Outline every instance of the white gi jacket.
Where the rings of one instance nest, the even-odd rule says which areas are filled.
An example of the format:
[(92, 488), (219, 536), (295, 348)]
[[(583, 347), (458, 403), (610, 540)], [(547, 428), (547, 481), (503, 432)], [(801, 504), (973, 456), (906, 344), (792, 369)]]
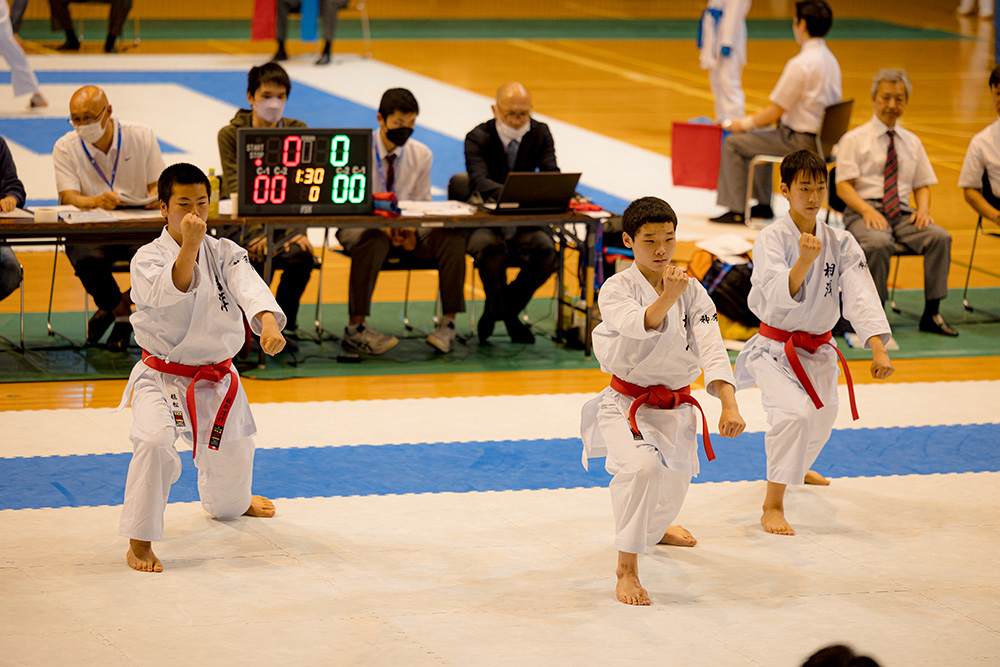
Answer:
[[(599, 305), (603, 321), (593, 331), (594, 352), (604, 372), (614, 375), (629, 383), (645, 387), (659, 385), (675, 390), (695, 382), (704, 367), (706, 389), (711, 396), (717, 395), (710, 384), (716, 379), (735, 385), (732, 369), (719, 330), (715, 306), (702, 285), (692, 278), (685, 292), (671, 308), (663, 325), (657, 330), (647, 330), (644, 325), (645, 310), (658, 298), (658, 294), (634, 263), (629, 269), (610, 278), (600, 290)], [(657, 447), (672, 470), (693, 475), (698, 471), (697, 449), (692, 442), (670, 442), (663, 435), (665, 422), (676, 420), (679, 414), (691, 419), (701, 416), (693, 406), (684, 404), (671, 410), (641, 405), (636, 414), (636, 422), (646, 442)], [(606, 398), (617, 401), (622, 429), (629, 429), (628, 416), (633, 398), (608, 388), (582, 407), (581, 432), (584, 445), (583, 462), (587, 468), (587, 458), (606, 456), (607, 450), (600, 429), (598, 407)]]
[[(885, 344), (890, 338), (890, 329), (863, 252), (855, 238), (847, 231), (832, 228), (817, 219), (814, 235), (822, 242), (821, 254), (810, 267), (802, 286), (794, 298), (789, 294), (788, 275), (800, 254), (799, 241), (801, 233), (788, 214), (760, 232), (754, 242), (752, 284), (748, 300), (749, 307), (762, 322), (781, 330), (821, 334), (831, 330), (840, 318), (840, 295), (842, 291), (844, 316), (849, 320), (866, 348), (868, 338), (877, 334)], [(794, 373), (784, 353), (783, 344), (757, 334), (748, 341), (736, 359), (735, 372), (737, 390), (757, 385), (750, 368), (755, 357), (771, 356), (794, 378)], [(814, 354), (798, 350), (804, 365), (810, 359), (828, 363), (832, 372), (836, 372), (836, 353), (827, 346), (823, 346)]]
[(707, 8), (702, 14), (697, 43), (700, 50), (699, 60), (702, 69), (709, 70), (715, 67), (721, 57), (721, 49), (725, 46), (730, 48), (730, 53), (726, 58), (732, 58), (741, 65), (745, 65), (747, 61), (747, 34), (746, 19), (752, 0), (708, 0)]
[[(183, 365), (200, 366), (225, 362), (238, 353), (245, 341), (244, 311), (250, 319), (251, 329), (259, 335), (263, 325), (255, 316), (265, 310), (274, 313), (279, 329), (284, 327), (286, 318), (266, 285), (250, 264), (246, 250), (228, 239), (206, 236), (202, 242), (189, 289), (181, 293), (174, 285), (171, 272), (181, 248), (165, 228), (157, 239), (139, 249), (131, 263), (131, 295), (137, 310), (130, 318), (138, 345), (155, 357)], [(153, 379), (171, 408), (179, 434), (191, 441), (191, 430), (185, 395), (191, 379), (153, 370), (140, 360), (133, 369), (119, 409), (126, 404), (136, 381), (143, 376)], [(217, 412), (228, 387), (236, 379), (215, 383), (201, 381), (195, 387), (199, 443), (208, 443)], [(257, 431), (245, 394), (241, 385), (227, 419), (223, 440), (252, 437)], [(158, 429), (164, 426), (135, 424), (132, 429)], [(177, 410), (183, 415), (183, 425), (176, 417)]]

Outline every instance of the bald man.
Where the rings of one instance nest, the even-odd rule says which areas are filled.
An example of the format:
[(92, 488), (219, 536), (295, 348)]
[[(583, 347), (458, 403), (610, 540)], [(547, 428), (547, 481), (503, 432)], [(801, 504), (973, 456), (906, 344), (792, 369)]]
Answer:
[[(164, 163), (156, 137), (151, 129), (142, 125), (117, 121), (113, 116), (113, 109), (102, 89), (94, 86), (85, 86), (74, 93), (70, 101), (70, 121), (75, 129), (59, 139), (53, 149), (56, 184), (61, 204), (70, 204), (82, 209), (113, 209), (154, 198), (149, 208), (155, 207), (156, 185)], [(128, 292), (122, 293), (111, 272), (112, 262), (131, 259), (139, 245), (68, 243), (66, 253), (86, 290), (94, 299), (98, 309), (88, 324), (87, 341), (96, 344), (111, 325), (115, 325), (107, 343), (110, 349), (125, 350), (132, 330), (128, 320), (132, 308)]]
[[(485, 291), (486, 301), (484, 312), (478, 324), (479, 342), (484, 342), (491, 336), (498, 321), (503, 321), (513, 343), (534, 343), (533, 333), (518, 317), (536, 290), (542, 286), (555, 269), (557, 257), (553, 235), (536, 227), (479, 228), (470, 235), (467, 251), (475, 259)], [(468, 133), (465, 140), (465, 157), (471, 191), (486, 201), (497, 198), (509, 172), (558, 171), (552, 135), (547, 125), (531, 118), (532, 104), (530, 92), (521, 83), (511, 82), (499, 87), (493, 108), (494, 118), (481, 124)], [(522, 268), (513, 283), (507, 284), (507, 268), (512, 263)]]

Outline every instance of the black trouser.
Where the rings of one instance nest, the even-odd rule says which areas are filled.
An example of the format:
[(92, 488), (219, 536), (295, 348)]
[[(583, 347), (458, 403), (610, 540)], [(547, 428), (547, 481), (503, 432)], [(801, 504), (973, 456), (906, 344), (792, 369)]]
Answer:
[(112, 311), (121, 301), (123, 295), (111, 271), (112, 263), (119, 261), (130, 261), (141, 245), (103, 245), (66, 243), (66, 254), (85, 289), (93, 298), (96, 305), (101, 310)]
[[(304, 250), (296, 243), (291, 243), (287, 249), (280, 250), (272, 259), (272, 269), (282, 271), (275, 298), (279, 306), (285, 314), (287, 319), (285, 329), (295, 329), (297, 325), (297, 317), (302, 295), (309, 281), (312, 271), (315, 267), (315, 257), (311, 252)], [(263, 276), (265, 264), (263, 260), (257, 261), (250, 261), (259, 274)], [(247, 317), (253, 317), (255, 313), (247, 313)]]
[[(476, 262), (486, 297), (486, 308), (497, 319), (517, 316), (526, 306), (536, 291), (545, 283), (555, 270), (557, 262), (557, 254), (553, 237), (548, 231), (532, 227), (518, 227), (510, 240), (505, 238), (503, 229), (484, 228), (475, 230), (469, 238), (468, 252)], [(507, 267), (513, 264), (522, 268), (512, 283), (507, 284)]]
[[(103, 0), (110, 5), (108, 36), (117, 38), (121, 35), (126, 18), (132, 7), (132, 0)], [(49, 0), (51, 16), (51, 25), (53, 30), (61, 30), (69, 34), (75, 34), (69, 8), (69, 0)], [(87, 0), (71, 0), (78, 2)]]

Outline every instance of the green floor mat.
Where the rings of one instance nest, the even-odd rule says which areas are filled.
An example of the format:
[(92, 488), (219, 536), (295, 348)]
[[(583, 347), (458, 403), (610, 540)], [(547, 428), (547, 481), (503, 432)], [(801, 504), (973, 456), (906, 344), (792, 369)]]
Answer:
[[(266, 359), (264, 368), (253, 367), (242, 372), (243, 376), (264, 379), (312, 377), (573, 369), (599, 368), (595, 359), (586, 360), (582, 351), (557, 344), (552, 338), (554, 327), (551, 300), (539, 299), (532, 302), (527, 312), (534, 322), (537, 339), (535, 345), (512, 345), (501, 323), (494, 336), (485, 345), (469, 335), (469, 316), (458, 317), (458, 332), (466, 339), (456, 343), (452, 352), (444, 356), (426, 344), (420, 331), (407, 332), (401, 321), (402, 305), (398, 303), (375, 303), (369, 323), (374, 329), (401, 337), (400, 345), (383, 356), (362, 355), (360, 363), (337, 363), (337, 357), (343, 350), (337, 340), (300, 340), (300, 351)], [(99, 346), (71, 347), (64, 338), (47, 336), (44, 313), (29, 313), (26, 318), (27, 352), (23, 354), (0, 342), (0, 382), (75, 380), (86, 379), (125, 379), (140, 354), (134, 345), (126, 354), (108, 351)], [(889, 312), (889, 319), (899, 350), (889, 353), (893, 359), (1000, 356), (1000, 325), (983, 312), (966, 312), (957, 293), (942, 303), (942, 315), (961, 333), (957, 339), (919, 332), (917, 317)], [(83, 340), (84, 319), (81, 312), (54, 313), (54, 328), (78, 344)], [(1000, 288), (970, 289), (970, 301), (977, 306), (1000, 314)], [(324, 326), (339, 338), (347, 317), (346, 304), (324, 305)], [(418, 302), (410, 304), (410, 320), (417, 325), (432, 329), (433, 302)], [(918, 315), (923, 306), (923, 290), (897, 291), (897, 305)], [(0, 335), (16, 341), (18, 315), (0, 313)], [(841, 340), (837, 341), (847, 359), (871, 359), (870, 351), (851, 348)], [(311, 323), (314, 318), (314, 306), (302, 306), (299, 322)], [(477, 312), (482, 312), (482, 302), (477, 302)], [(310, 324), (305, 333), (315, 331)]]
[[(695, 40), (699, 21), (695, 19), (643, 19), (627, 20), (605, 19), (379, 19), (371, 21), (371, 35), (373, 40), (500, 40), (504, 39), (637, 40)], [(250, 40), (250, 20), (171, 20), (145, 19), (140, 22), (141, 39), (154, 41), (187, 40)], [(956, 40), (971, 39), (955, 33), (908, 26), (866, 18), (838, 18), (827, 40)], [(753, 19), (748, 21), (748, 35), (750, 40), (792, 40), (791, 20), (786, 19)], [(51, 32), (48, 20), (25, 20), (20, 33), (22, 38), (32, 40), (61, 40), (64, 35)], [(344, 19), (339, 22), (336, 37), (342, 40), (361, 40), (363, 35), (360, 20)], [(103, 41), (105, 21), (92, 20), (86, 23), (95, 27), (87, 34), (97, 34)], [(126, 45), (134, 39), (132, 23), (127, 21), (122, 40)], [(298, 21), (292, 19), (289, 35), (299, 35)]]

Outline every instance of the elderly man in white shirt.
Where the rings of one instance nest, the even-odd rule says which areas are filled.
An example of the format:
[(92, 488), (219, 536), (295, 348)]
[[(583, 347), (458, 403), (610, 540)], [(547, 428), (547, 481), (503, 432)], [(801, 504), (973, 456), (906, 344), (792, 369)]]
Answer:
[[(1000, 210), (996, 205), (1000, 196), (1000, 118), (972, 137), (966, 153), (957, 185), (963, 189), (965, 201), (985, 219), (1000, 225)], [(1000, 65), (992, 71), (988, 83), (996, 114), (1000, 116)], [(992, 197), (988, 199), (984, 192), (984, 186), (988, 182)]]
[[(351, 350), (377, 355), (386, 353), (398, 344), (398, 338), (377, 332), (365, 324), (379, 272), (389, 255), (436, 261), (437, 265), (443, 315), (436, 328), (426, 339), (427, 344), (445, 354), (452, 349), (456, 336), (454, 322), (456, 314), (465, 310), (464, 295), (466, 239), (460, 231), (440, 229), (408, 229), (347, 228), (338, 230), (337, 238), (351, 259), (349, 283), (349, 323), (345, 330), (344, 346)], [(393, 192), (398, 200), (431, 200), (431, 183), (430, 176), (433, 154), (427, 146), (411, 137), (419, 110), (418, 102), (409, 90), (395, 87), (383, 93), (377, 116), (379, 127), (373, 134), (374, 188), (376, 192)]]
[[(74, 93), (70, 101), (70, 122), (75, 129), (58, 139), (53, 149), (56, 184), (61, 204), (70, 204), (82, 209), (111, 209), (132, 205), (155, 206), (157, 180), (165, 167), (157, 139), (152, 130), (146, 126), (118, 121), (112, 116), (113, 109), (103, 90), (94, 86), (85, 86)], [(123, 350), (128, 344), (131, 328), (128, 319), (132, 309), (128, 291), (121, 292), (111, 272), (112, 262), (131, 259), (139, 245), (66, 243), (66, 253), (87, 292), (93, 297), (98, 309), (88, 325), (87, 342), (97, 343), (111, 324), (116, 323), (107, 343), (110, 349)]]
[[(722, 122), (723, 127), (734, 133), (725, 140), (718, 178), (718, 203), (728, 210), (710, 221), (743, 225), (749, 164), (754, 156), (763, 154), (784, 155), (802, 149), (814, 150), (826, 107), (840, 101), (842, 96), (842, 79), (839, 63), (823, 39), (832, 25), (832, 12), (825, 0), (803, 0), (796, 3), (796, 17), (793, 23), (793, 33), (801, 51), (787, 62), (770, 96), (771, 104), (762, 110), (737, 120)], [(751, 210), (752, 217), (773, 218), (771, 206), (771, 164), (759, 166), (754, 181), (754, 196), (758, 203)]]
[[(836, 175), (836, 192), (846, 205), (844, 223), (847, 230), (855, 236), (865, 253), (871, 273), (883, 303), (888, 298), (887, 283), (890, 261), (897, 243), (924, 257), (925, 308), (919, 326), (921, 331), (950, 336), (959, 335), (939, 313), (939, 302), (946, 297), (951, 245), (951, 234), (934, 223), (930, 213), (930, 186), (938, 182), (925, 150), (917, 136), (899, 125), (898, 120), (906, 108), (912, 85), (904, 70), (882, 69), (875, 75), (872, 86), (874, 117), (866, 123), (848, 132), (839, 142)], [(909, 206), (911, 192), (916, 206)]]

